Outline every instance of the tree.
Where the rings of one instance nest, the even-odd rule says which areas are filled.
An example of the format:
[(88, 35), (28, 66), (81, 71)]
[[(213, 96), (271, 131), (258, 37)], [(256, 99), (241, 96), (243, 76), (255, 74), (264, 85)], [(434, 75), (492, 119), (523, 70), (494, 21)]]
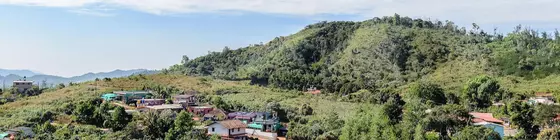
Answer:
[(446, 104), (447, 103), (445, 93), (444, 93), (442, 88), (438, 87), (440, 86), (435, 84), (424, 82), (417, 82), (411, 87), (407, 93), (408, 98), (420, 99), (421, 102), (425, 102), (425, 104), (431, 105), (431, 104), (435, 105), (439, 105)]
[(400, 122), (402, 119), (403, 110), (404, 106), (402, 105), (406, 104), (400, 98), (400, 96), (396, 95), (396, 97), (393, 97), (388, 100), (382, 107), (382, 113), (386, 114), (388, 116), (391, 125), (394, 125)]
[(485, 127), (479, 126), (468, 126), (464, 128), (463, 129), (451, 138), (454, 140), (479, 140), (483, 139), (490, 140), (501, 140), (500, 134), (496, 132), (491, 129)]
[(559, 128), (556, 128), (552, 129), (545, 129), (538, 134), (537, 139), (538, 140), (560, 140), (560, 130)]
[(535, 123), (536, 122), (540, 125), (546, 127), (550, 127), (551, 124), (554, 117), (558, 114), (558, 110), (556, 105), (548, 105), (540, 104), (536, 106), (535, 111), (533, 115), (535, 119)]
[(169, 110), (165, 110), (160, 113), (156, 111), (148, 111), (147, 113), (143, 114), (142, 125), (146, 127), (143, 130), (146, 139), (156, 139), (165, 138), (165, 134), (167, 133), (169, 129), (173, 127), (174, 119), (176, 114), (173, 111)]
[(57, 85), (56, 88), (58, 89), (62, 89), (66, 87), (64, 84), (65, 83), (61, 83)]
[(469, 115), (467, 109), (460, 105), (451, 104), (451, 105), (438, 106), (438, 107), (432, 109), (423, 120), (425, 124), (425, 130), (438, 132), (444, 137), (449, 137), (453, 134), (458, 131), (462, 128), (467, 125), (468, 121), (463, 118), (469, 118)]
[(165, 139), (171, 140), (180, 139), (199, 139), (194, 135), (192, 134), (193, 128), (195, 124), (195, 123), (192, 119), (192, 115), (189, 113), (185, 111), (181, 111), (177, 116), (177, 117), (174, 122), (173, 128), (170, 129), (166, 135)]
[(525, 103), (521, 103), (520, 101), (515, 101), (508, 104), (507, 108), (508, 112), (510, 115), (511, 125), (519, 128), (522, 130), (517, 137), (523, 139), (535, 139), (537, 134), (539, 133), (539, 127), (538, 125), (534, 125), (534, 121), (535, 119), (533, 115), (534, 111), (534, 109), (529, 105)]
[(491, 101), (499, 99), (501, 96), (499, 93), (500, 86), (499, 86), (497, 81), (487, 76), (483, 75), (472, 79), (468, 81), (466, 85), (464, 86), (463, 91), (462, 97), (464, 101), (464, 103), (468, 104), (472, 107), (479, 108), (485, 108), (490, 106), (492, 102)]
[(213, 105), (218, 108), (221, 109), (225, 110), (229, 110), (229, 108), (230, 108), (228, 104), (224, 102), (222, 98), (219, 96), (214, 96), (212, 99), (212, 105)]
[(303, 104), (299, 109), (299, 111), (298, 111), (300, 115), (306, 116), (314, 114), (313, 113), (313, 109), (307, 104)]
[(38, 134), (43, 134), (52, 135), (52, 133), (56, 132), (56, 128), (52, 125), (51, 126), (50, 122), (44, 122), (43, 124), (39, 125), (36, 126), (34, 132)]
[(119, 106), (117, 107), (116, 107), (114, 111), (111, 115), (111, 123), (110, 125), (113, 130), (118, 131), (119, 131), (126, 127), (127, 125), (130, 121), (130, 115), (128, 115), (123, 107)]
[(95, 124), (94, 113), (96, 109), (91, 103), (82, 101), (82, 102), (79, 103), (73, 111), (73, 115), (72, 117), (74, 121), (81, 123), (90, 124)]
[(183, 55), (182, 57), (181, 64), (186, 65), (189, 61), (190, 60), (188, 56), (187, 55)]
[[(96, 124), (97, 126), (110, 127), (112, 119), (107, 112), (110, 110), (111, 110), (111, 106), (108, 102), (104, 102), (97, 108), (96, 109), (94, 115), (95, 120), (96, 118)], [(104, 123), (108, 123), (107, 125)]]

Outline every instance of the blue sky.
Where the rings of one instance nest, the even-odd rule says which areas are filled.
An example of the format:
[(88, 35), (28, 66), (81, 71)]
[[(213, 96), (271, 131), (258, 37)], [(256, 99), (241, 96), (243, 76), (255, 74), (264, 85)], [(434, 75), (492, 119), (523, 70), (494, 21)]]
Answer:
[(451, 0), (381, 0), (377, 1), (367, 0), (195, 0), (51, 0), (0, 0), (0, 52), (0, 68), (13, 69), (29, 69), (52, 75), (73, 76), (89, 72), (99, 72), (117, 69), (133, 69), (137, 68), (160, 69), (180, 62), (181, 56), (186, 55), (192, 58), (207, 54), (208, 51), (219, 51), (225, 46), (232, 48), (243, 47), (253, 43), (266, 42), (277, 36), (285, 36), (296, 32), (306, 25), (325, 20), (348, 20), (359, 21), (378, 16), (392, 15), (394, 13), (418, 18), (446, 20), (451, 20), (460, 25), (467, 26), (474, 21), (489, 31), (497, 26), (502, 32), (510, 31), (516, 24), (523, 24), (542, 31), (553, 31), (560, 22), (560, 14), (556, 14), (560, 6), (560, 2), (553, 0), (535, 0), (531, 1), (519, 0), (471, 0), (467, 1)]

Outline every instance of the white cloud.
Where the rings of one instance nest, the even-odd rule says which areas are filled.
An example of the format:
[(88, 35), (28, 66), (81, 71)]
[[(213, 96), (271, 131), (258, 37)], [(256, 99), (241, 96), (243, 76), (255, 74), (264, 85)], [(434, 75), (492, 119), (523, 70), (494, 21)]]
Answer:
[(86, 8), (93, 5), (106, 5), (115, 8), (126, 8), (154, 14), (183, 13), (213, 12), (234, 11), (240, 11), (310, 16), (325, 14), (344, 14), (357, 15), (365, 17), (370, 17), (388, 15), (395, 13), (408, 16), (444, 19), (461, 20), (483, 23), (497, 23), (522, 21), (541, 22), (560, 22), (560, 14), (558, 14), (560, 7), (560, 0), (0, 0), (0, 4), (41, 6), (75, 8)]

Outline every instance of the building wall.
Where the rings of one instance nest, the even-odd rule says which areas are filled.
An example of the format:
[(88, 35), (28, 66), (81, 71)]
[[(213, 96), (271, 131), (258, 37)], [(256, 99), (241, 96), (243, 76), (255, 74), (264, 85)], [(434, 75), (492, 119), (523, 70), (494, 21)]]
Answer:
[[(208, 134), (217, 134), (222, 136), (227, 135), (229, 135), (230, 129), (228, 129), (219, 124), (220, 123), (216, 123), (209, 126), (208, 127)], [(239, 132), (237, 128), (235, 128), (234, 128), (232, 133), (231, 131), (231, 135), (243, 134), (247, 134), (246, 133), (244, 128), (239, 128)], [(215, 130), (213, 133), (212, 128), (215, 128)]]
[(272, 139), (276, 139), (277, 137), (277, 133), (262, 132), (261, 130), (255, 129), (250, 129), (248, 128), (244, 130), (247, 132), (248, 136), (252, 136), (265, 137)]
[[(223, 136), (223, 135), (227, 135), (229, 134), (228, 132), (229, 130), (225, 128), (221, 125), (217, 123), (216, 123), (214, 124), (213, 124), (209, 126), (208, 127), (208, 134), (215, 134)], [(215, 131), (212, 131), (212, 129), (213, 127)]]
[(18, 88), (19, 93), (20, 92), (23, 92), (24, 91), (32, 88), (32, 82), (14, 82), (13, 85), (13, 87)]

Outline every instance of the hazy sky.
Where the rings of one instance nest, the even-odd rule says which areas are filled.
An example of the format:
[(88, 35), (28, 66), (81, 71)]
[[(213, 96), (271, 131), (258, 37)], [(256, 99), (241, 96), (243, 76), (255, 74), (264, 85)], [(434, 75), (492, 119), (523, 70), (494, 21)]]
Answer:
[(210, 51), (220, 51), (225, 45), (234, 48), (243, 47), (253, 43), (266, 42), (277, 36), (284, 36), (298, 31), (306, 25), (325, 20), (350, 20), (359, 21), (378, 16), (392, 15), (396, 13), (417, 18), (451, 20), (460, 25), (470, 27), (471, 22), (476, 22), (488, 31), (497, 26), (501, 32), (510, 31), (517, 24), (528, 25), (541, 31), (552, 31), (560, 25), (560, 0), (554, 0), (0, 0), (0, 53), (0, 68), (13, 69), (28, 69), (55, 75), (72, 76), (90, 72), (110, 71), (116, 69), (132, 69), (136, 68), (161, 69), (180, 62), (181, 56), (186, 55), (192, 58), (203, 55)]

